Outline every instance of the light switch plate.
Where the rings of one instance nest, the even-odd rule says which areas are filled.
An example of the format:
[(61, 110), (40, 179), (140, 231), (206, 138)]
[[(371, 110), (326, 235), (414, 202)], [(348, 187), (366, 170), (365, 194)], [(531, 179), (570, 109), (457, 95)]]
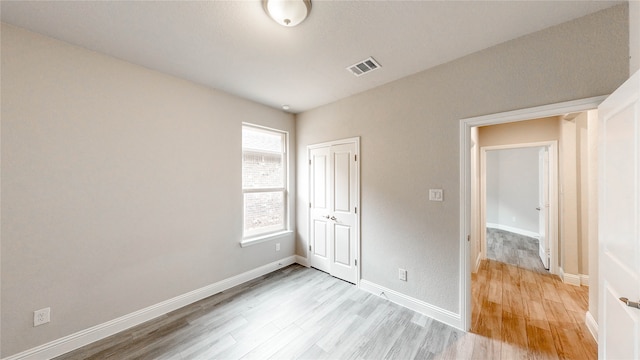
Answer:
[(443, 201), (443, 190), (441, 189), (429, 189), (429, 200), (432, 201)]

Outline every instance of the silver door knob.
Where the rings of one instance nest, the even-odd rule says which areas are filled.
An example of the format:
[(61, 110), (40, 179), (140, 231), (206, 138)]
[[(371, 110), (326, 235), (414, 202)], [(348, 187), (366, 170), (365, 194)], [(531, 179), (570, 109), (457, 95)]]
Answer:
[(536, 207), (536, 210), (540, 211), (542, 209), (540, 207)]
[(338, 219), (334, 216), (331, 216), (330, 219), (334, 221)]
[(620, 297), (619, 299), (628, 306), (631, 307), (635, 308), (640, 309), (640, 301), (637, 302), (629, 301), (629, 299), (625, 297)]

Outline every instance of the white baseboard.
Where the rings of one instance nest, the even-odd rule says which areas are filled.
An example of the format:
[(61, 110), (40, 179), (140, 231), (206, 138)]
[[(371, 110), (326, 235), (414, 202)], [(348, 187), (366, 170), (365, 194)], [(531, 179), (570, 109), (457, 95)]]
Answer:
[(563, 268), (559, 268), (559, 275), (561, 279), (564, 283), (576, 286), (580, 286), (581, 284), (581, 275), (572, 274), (564, 272)]
[(295, 262), (299, 264), (308, 268), (309, 267), (310, 267), (309, 263), (307, 258), (299, 255), (295, 255)]
[(5, 358), (2, 360), (35, 360), (50, 359), (74, 350), (155, 318), (215, 294), (292, 264), (297, 262), (297, 256), (293, 255), (232, 277), (148, 307), (129, 314), (75, 333), (39, 346)]
[(580, 284), (584, 286), (589, 286), (589, 275), (580, 274)]
[(506, 225), (491, 223), (487, 223), (486, 226), (488, 228), (492, 228), (506, 231), (538, 239), (540, 238), (540, 234), (536, 232), (531, 231), (518, 228), (512, 227)]
[(361, 280), (359, 284), (359, 288), (375, 295), (386, 299), (397, 304), (425, 315), (448, 325), (464, 331), (463, 326), (462, 317), (458, 314), (452, 312), (427, 303), (423, 301), (413, 298), (393, 290), (381, 286), (366, 280)]
[(590, 312), (587, 312), (585, 316), (585, 322), (588, 329), (591, 334), (597, 343), (598, 341), (598, 325), (596, 321)]

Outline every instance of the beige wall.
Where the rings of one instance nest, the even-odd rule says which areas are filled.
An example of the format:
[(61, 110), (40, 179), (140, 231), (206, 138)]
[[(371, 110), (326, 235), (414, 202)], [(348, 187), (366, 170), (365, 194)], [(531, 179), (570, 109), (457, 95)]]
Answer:
[(565, 273), (574, 274), (578, 274), (579, 262), (578, 258), (579, 250), (579, 210), (578, 205), (579, 195), (577, 185), (579, 181), (577, 163), (577, 147), (578, 145), (576, 136), (577, 130), (576, 124), (574, 120), (565, 120), (561, 118), (559, 124), (561, 135), (561, 140), (559, 144), (559, 183), (560, 185), (559, 198), (560, 224), (559, 222), (560, 250), (560, 266)]
[[(361, 135), (361, 241), (362, 277), (366, 280), (458, 314), (460, 268), (459, 229), (459, 119), (607, 94), (619, 86), (628, 76), (628, 17), (626, 5), (622, 5), (511, 41), (337, 102), (300, 114), (297, 119), (298, 154), (306, 154), (306, 145)], [(308, 168), (305, 155), (298, 158), (298, 205), (308, 204)], [(307, 213), (305, 206), (298, 206), (297, 253), (305, 256), (308, 238)], [(428, 202), (428, 188), (444, 188), (444, 202)], [(410, 280), (406, 283), (397, 279), (398, 267), (407, 268)]]
[(558, 116), (544, 118), (489, 126), (479, 127), (479, 143), (481, 147), (488, 146), (510, 145), (515, 144), (530, 143), (548, 141), (559, 141), (558, 124), (557, 126)]
[[(2, 196), (2, 313), (2, 357), (7, 356), (110, 320), (294, 254), (294, 237), (280, 240), (282, 248), (277, 254), (272, 241), (241, 249), (242, 221), (241, 165), (241, 122), (252, 122), (289, 131), (292, 149), (296, 149), (294, 116), (261, 105), (3, 24), (1, 36)], [(33, 328), (33, 310), (51, 306), (52, 323)], [(291, 178), (295, 174), (292, 154)]]

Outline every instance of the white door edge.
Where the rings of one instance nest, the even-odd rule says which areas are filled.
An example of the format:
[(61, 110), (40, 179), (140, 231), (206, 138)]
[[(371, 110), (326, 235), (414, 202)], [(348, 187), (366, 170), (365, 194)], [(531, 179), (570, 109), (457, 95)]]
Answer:
[(463, 330), (468, 331), (471, 326), (471, 271), (469, 243), (466, 238), (471, 232), (470, 219), (471, 205), (470, 194), (471, 178), (470, 169), (471, 131), (472, 127), (500, 124), (521, 121), (595, 109), (608, 96), (600, 96), (590, 98), (558, 103), (476, 117), (461, 119), (459, 131), (460, 185), (460, 222), (459, 237), (460, 249), (459, 260), (460, 264), (459, 295), (458, 309), (462, 319)]

